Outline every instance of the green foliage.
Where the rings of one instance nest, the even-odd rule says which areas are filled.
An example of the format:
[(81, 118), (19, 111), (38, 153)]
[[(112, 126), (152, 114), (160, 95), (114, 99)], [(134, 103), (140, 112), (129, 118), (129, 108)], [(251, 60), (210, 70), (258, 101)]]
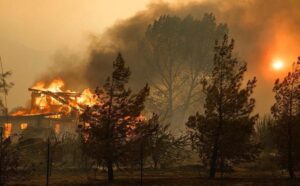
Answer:
[(234, 44), (233, 40), (229, 41), (226, 34), (222, 43), (216, 42), (215, 50), (214, 64), (211, 76), (202, 82), (205, 97), (204, 114), (197, 114), (190, 117), (186, 124), (194, 149), (197, 150), (205, 165), (209, 164), (210, 172), (210, 176), (214, 178), (218, 163), (221, 168), (227, 165), (231, 165), (237, 163), (254, 159), (257, 154), (258, 147), (252, 138), (254, 130), (254, 125), (258, 115), (252, 115), (255, 104), (255, 100), (251, 96), (256, 83), (256, 79), (249, 80), (244, 88), (242, 85), (243, 81), (243, 76), (247, 69), (246, 63), (242, 63), (232, 55)]
[(293, 65), (293, 70), (281, 81), (277, 79), (274, 86), (273, 91), (275, 94), (275, 98), (276, 102), (271, 109), (273, 115), (276, 121), (273, 131), (274, 138), (277, 148), (279, 157), (281, 161), (281, 165), (288, 170), (291, 178), (295, 177), (294, 170), (300, 166), (299, 162), (295, 160), (300, 156), (300, 144), (299, 146), (300, 138), (299, 134), (300, 130), (300, 71), (300, 58), (298, 58), (298, 62)]

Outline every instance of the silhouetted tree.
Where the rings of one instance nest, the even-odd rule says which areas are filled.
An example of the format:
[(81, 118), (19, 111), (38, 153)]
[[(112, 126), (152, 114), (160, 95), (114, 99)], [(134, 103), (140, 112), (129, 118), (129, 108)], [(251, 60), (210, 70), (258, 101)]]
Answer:
[(261, 150), (261, 151), (254, 164), (254, 168), (257, 170), (269, 171), (273, 171), (278, 169), (278, 167), (276, 163), (276, 155), (277, 153), (276, 146), (275, 142), (273, 138), (272, 132), (275, 125), (275, 121), (273, 117), (268, 115), (266, 115), (258, 120), (255, 126), (255, 133), (254, 137), (255, 141), (260, 144)]
[[(0, 79), (0, 92), (5, 93), (3, 94), (7, 95), (9, 90), (14, 84), (12, 82), (8, 82), (7, 78), (8, 78), (13, 74), (9, 71), (7, 71), (2, 74), (1, 72)], [(2, 99), (0, 99), (0, 109), (1, 115), (3, 115), (7, 113), (8, 111), (6, 107), (6, 104), (5, 106)]]
[(265, 151), (273, 151), (275, 148), (275, 144), (272, 135), (272, 130), (275, 125), (275, 119), (270, 116), (265, 116), (259, 120), (255, 126), (255, 137), (257, 141), (258, 142), (262, 145), (261, 146), (264, 150)]
[(85, 143), (88, 155), (97, 160), (98, 164), (104, 164), (107, 168), (108, 175), (108, 180), (111, 181), (114, 179), (113, 170), (113, 165), (116, 164), (122, 163), (122, 160), (126, 159), (126, 151), (134, 138), (136, 126), (143, 122), (143, 118), (141, 118), (141, 112), (144, 108), (144, 102), (149, 93), (149, 87), (147, 85), (136, 94), (132, 94), (131, 90), (124, 87), (128, 82), (130, 75), (130, 71), (128, 67), (125, 67), (125, 63), (120, 53), (113, 63), (113, 72), (101, 89), (97, 87), (96, 92), (98, 102), (93, 107), (87, 108), (81, 116), (81, 118), (84, 124), (83, 129), (86, 138), (84, 142)]
[[(139, 125), (136, 126), (135, 131), (135, 135), (132, 139), (132, 143), (133, 142), (130, 146), (130, 150), (128, 152), (128, 157), (130, 157), (128, 160), (128, 165), (135, 167), (139, 166), (143, 166), (145, 160), (149, 157), (151, 152), (148, 150), (149, 138), (156, 133), (159, 128), (159, 124), (155, 122), (157, 114), (153, 114), (153, 115), (150, 119), (146, 120), (144, 120), (143, 124)], [(138, 154), (140, 155), (138, 157), (137, 153)], [(143, 169), (143, 167), (140, 168)]]
[[(12, 153), (10, 158), (9, 152), (10, 153), (11, 153), (10, 149), (11, 149), (10, 143), (10, 138), (5, 139), (3, 143), (3, 126), (0, 126), (1, 128), (1, 135), (0, 158), (0, 173), (1, 171), (0, 178), (0, 185), (3, 185), (9, 177), (13, 174), (15, 174), (17, 166), (18, 161), (16, 153)], [(0, 73), (0, 92), (2, 92), (5, 96), (5, 100), (7, 95), (9, 90), (14, 84), (11, 82), (7, 82), (7, 78), (13, 74), (9, 71), (5, 72)], [(0, 115), (6, 115), (8, 114), (8, 110), (7, 105), (3, 104), (6, 102), (6, 99), (4, 103), (2, 99), (0, 99)], [(0, 58), (0, 63), (1, 61), (1, 56)]]
[(175, 137), (170, 131), (170, 124), (163, 125), (159, 119), (159, 117), (157, 114), (153, 114), (152, 118), (148, 122), (151, 127), (156, 129), (149, 135), (147, 137), (144, 144), (148, 155), (155, 168), (162, 167), (169, 167), (181, 161), (188, 156), (187, 149), (186, 151), (187, 141), (184, 136)]
[(204, 114), (197, 114), (189, 117), (188, 123), (186, 123), (194, 148), (198, 150), (201, 157), (205, 164), (209, 162), (210, 173), (209, 177), (214, 179), (218, 163), (219, 163), (221, 171), (227, 165), (253, 159), (256, 155), (257, 145), (252, 141), (251, 137), (254, 131), (254, 125), (258, 115), (251, 116), (255, 104), (255, 100), (251, 96), (256, 83), (256, 77), (248, 81), (245, 87), (242, 87), (243, 80), (243, 76), (247, 69), (246, 63), (240, 62), (237, 58), (233, 57), (234, 41), (229, 41), (226, 34), (222, 43), (216, 42), (215, 48), (214, 63), (213, 69), (210, 77), (202, 81), (205, 97)]
[(1, 166), (0, 185), (5, 185), (8, 181), (16, 176), (19, 172), (18, 173), (18, 168), (20, 168), (20, 155), (18, 149), (16, 149), (14, 145), (11, 144), (11, 141), (10, 136), (3, 141), (3, 142), (1, 146), (1, 157), (0, 155)]
[[(170, 167), (181, 162), (189, 156), (189, 152), (186, 147), (187, 147), (187, 140), (186, 136), (180, 136), (176, 137), (170, 132), (169, 125), (163, 125), (159, 119), (159, 117), (157, 114), (153, 113), (152, 117), (143, 123), (142, 125), (138, 125), (136, 129), (137, 133), (134, 144), (130, 146), (131, 150), (129, 151), (131, 159), (128, 161), (130, 165), (135, 167), (139, 166), (141, 162), (147, 163), (155, 168), (163, 168)], [(141, 157), (137, 156), (137, 152), (141, 154)]]
[(200, 81), (204, 72), (211, 68), (212, 65), (214, 41), (222, 37), (227, 31), (227, 26), (222, 24), (216, 24), (215, 17), (211, 14), (205, 14), (201, 20), (195, 19), (190, 15), (182, 19), (176, 16), (162, 16), (148, 27), (143, 42), (144, 59), (142, 63), (145, 69), (145, 76), (151, 87), (151, 94), (149, 104), (149, 109), (155, 112), (161, 113), (161, 119), (165, 119), (165, 122), (178, 125), (184, 121), (186, 115), (190, 110), (193, 105), (200, 102), (201, 98), (201, 88)]
[(300, 165), (296, 159), (300, 156), (300, 135), (299, 137), (300, 129), (300, 71), (300, 56), (295, 64), (294, 63), (292, 72), (289, 72), (287, 76), (281, 81), (277, 79), (274, 86), (273, 91), (275, 94), (275, 98), (276, 102), (271, 109), (273, 115), (276, 121), (276, 125), (274, 128), (274, 135), (279, 155), (282, 161), (281, 161), (284, 166), (288, 170), (290, 178), (294, 178), (295, 176), (294, 169)]
[(61, 143), (59, 144), (58, 145), (57, 149), (54, 155), (53, 155), (56, 161), (60, 161), (65, 164), (66, 163), (72, 163), (72, 165), (75, 165), (80, 166), (80, 163), (82, 166), (82, 162), (80, 161), (82, 153), (81, 150), (81, 137), (74, 134), (66, 132), (62, 134)]

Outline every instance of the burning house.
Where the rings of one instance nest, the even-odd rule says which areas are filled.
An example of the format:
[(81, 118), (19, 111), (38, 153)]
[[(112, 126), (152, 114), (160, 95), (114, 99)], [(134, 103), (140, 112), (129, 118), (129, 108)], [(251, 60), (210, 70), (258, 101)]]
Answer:
[[(53, 132), (58, 135), (63, 133), (66, 131), (71, 132), (75, 132), (78, 124), (79, 116), (87, 106), (90, 106), (96, 103), (96, 99), (89, 89), (85, 89), (82, 93), (68, 90), (63, 90), (65, 83), (59, 79), (55, 79), (47, 85), (45, 82), (40, 82), (28, 89), (31, 93), (31, 102), (30, 107), (18, 109), (7, 116), (0, 117), (0, 123), (3, 127), (4, 137), (17, 136), (20, 134), (26, 134), (31, 137), (46, 138)], [(29, 130), (31, 134), (28, 134)]]

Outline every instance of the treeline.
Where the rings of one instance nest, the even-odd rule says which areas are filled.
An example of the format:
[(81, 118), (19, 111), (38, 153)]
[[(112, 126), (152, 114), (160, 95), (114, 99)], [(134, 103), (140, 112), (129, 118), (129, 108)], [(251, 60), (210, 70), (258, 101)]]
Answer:
[(128, 28), (124, 27), (123, 33), (110, 33), (113, 35), (119, 34), (107, 44), (106, 41), (93, 43), (93, 47), (90, 53), (86, 75), (91, 88), (99, 85), (99, 80), (105, 81), (107, 72), (111, 70), (110, 61), (115, 58), (117, 51), (122, 51), (126, 57), (126, 61), (132, 72), (131, 80), (129, 86), (134, 90), (138, 90), (141, 84), (149, 83), (151, 90), (150, 94), (146, 102), (146, 111), (151, 112), (160, 113), (160, 120), (164, 120), (165, 123), (172, 123), (171, 128), (181, 130), (185, 129), (182, 124), (185, 122), (190, 114), (199, 109), (198, 105), (203, 103), (202, 86), (200, 80), (212, 69), (214, 53), (213, 49), (215, 40), (221, 40), (225, 34), (229, 32), (226, 24), (217, 22), (213, 14), (204, 14), (202, 18), (195, 18), (192, 16), (181, 17), (172, 15), (162, 15), (144, 28), (144, 33), (137, 32), (135, 37), (135, 27), (128, 25)]
[[(199, 109), (204, 108), (204, 112), (191, 115), (186, 123), (186, 132), (176, 137), (170, 133), (166, 124), (161, 122), (159, 118), (160, 113), (155, 113), (150, 116), (143, 112), (150, 89), (148, 84), (138, 92), (134, 94), (126, 85), (130, 77), (130, 70), (125, 64), (123, 57), (119, 54), (113, 64), (113, 72), (102, 87), (97, 87), (96, 92), (98, 103), (92, 107), (86, 109), (81, 118), (83, 125), (80, 126), (84, 151), (88, 156), (96, 160), (98, 165), (106, 166), (109, 181), (114, 180), (113, 167), (130, 166), (143, 166), (146, 159), (151, 159), (151, 164), (156, 168), (170, 161), (176, 162), (177, 158), (183, 160), (189, 149), (196, 151), (205, 169), (209, 170), (209, 177), (214, 178), (217, 171), (223, 172), (229, 167), (233, 167), (240, 163), (253, 161), (269, 146), (265, 143), (272, 143), (276, 150), (274, 156), (283, 168), (287, 169), (291, 178), (295, 178), (295, 172), (300, 164), (297, 160), (300, 145), (298, 137), (300, 116), (300, 59), (293, 65), (293, 69), (282, 81), (276, 80), (273, 90), (275, 94), (276, 103), (272, 106), (273, 121), (259, 125), (255, 125), (258, 121), (258, 114), (252, 113), (255, 106), (255, 100), (252, 96), (256, 83), (256, 78), (250, 79), (244, 84), (244, 74), (247, 70), (247, 64), (239, 60), (233, 54), (234, 40), (229, 40), (227, 35), (220, 41), (215, 43), (212, 72), (201, 79), (202, 91), (205, 101), (203, 105), (198, 105)], [(266, 141), (263, 135), (268, 135)]]

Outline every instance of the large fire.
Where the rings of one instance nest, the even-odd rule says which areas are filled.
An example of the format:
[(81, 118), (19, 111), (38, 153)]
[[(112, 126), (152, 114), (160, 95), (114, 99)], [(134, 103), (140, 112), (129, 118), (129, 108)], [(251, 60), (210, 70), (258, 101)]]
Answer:
[(59, 79), (55, 79), (48, 84), (45, 82), (38, 82), (31, 88), (28, 90), (32, 91), (32, 97), (31, 108), (25, 109), (20, 109), (10, 114), (13, 116), (31, 115), (38, 114), (45, 114), (58, 113), (64, 115), (70, 114), (73, 111), (80, 113), (84, 110), (85, 107), (90, 106), (96, 104), (97, 100), (95, 96), (89, 88), (86, 89), (81, 93), (69, 90), (64, 90), (65, 84), (63, 80)]

